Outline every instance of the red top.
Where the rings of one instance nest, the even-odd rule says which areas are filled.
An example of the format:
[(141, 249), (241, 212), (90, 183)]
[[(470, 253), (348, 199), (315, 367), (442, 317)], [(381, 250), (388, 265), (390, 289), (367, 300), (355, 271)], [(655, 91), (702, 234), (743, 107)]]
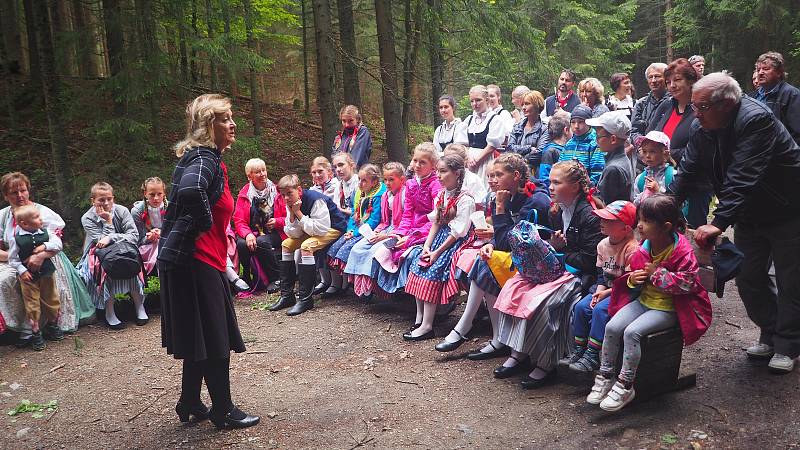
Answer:
[(223, 192), (221, 197), (212, 207), (212, 224), (211, 229), (200, 234), (195, 243), (195, 257), (196, 259), (209, 265), (222, 272), (226, 271), (227, 253), (227, 234), (226, 232), (231, 220), (234, 208), (234, 201), (229, 188), (227, 169), (223, 161), (221, 164), (223, 170), (224, 180)]
[(665, 134), (671, 139), (676, 128), (682, 119), (682, 115), (678, 113), (677, 108), (674, 108), (668, 120), (665, 124), (662, 131)]

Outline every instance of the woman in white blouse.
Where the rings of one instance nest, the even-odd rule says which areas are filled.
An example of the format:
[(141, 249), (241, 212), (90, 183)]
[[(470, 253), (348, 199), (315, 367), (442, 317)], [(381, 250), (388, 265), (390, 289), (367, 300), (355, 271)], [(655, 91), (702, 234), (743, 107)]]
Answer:
[(462, 122), (459, 118), (455, 116), (455, 108), (456, 110), (455, 99), (450, 95), (444, 95), (439, 98), (438, 109), (443, 122), (436, 129), (434, 133), (433, 142), (437, 149), (438, 155), (442, 156), (445, 148), (454, 141), (457, 126)]
[(494, 158), (494, 154), (503, 145), (507, 135), (502, 118), (491, 112), (487, 101), (489, 94), (487, 88), (482, 85), (476, 85), (471, 88), (469, 92), (470, 103), (473, 111), (457, 128), (455, 143), (463, 144), (468, 147), (467, 168), (479, 176), (486, 190), (488, 190), (488, 179), (486, 173), (488, 165)]

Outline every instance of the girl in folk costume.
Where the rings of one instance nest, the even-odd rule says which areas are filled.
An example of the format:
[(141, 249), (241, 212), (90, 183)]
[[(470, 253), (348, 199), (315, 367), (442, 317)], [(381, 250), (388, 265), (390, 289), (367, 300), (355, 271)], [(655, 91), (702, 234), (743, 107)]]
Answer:
[(446, 147), (454, 142), (457, 126), (461, 123), (461, 119), (455, 116), (456, 105), (455, 100), (451, 95), (444, 95), (439, 98), (438, 109), (443, 122), (436, 129), (434, 133), (433, 142), (437, 149), (438, 155), (441, 157)]
[(379, 266), (373, 263), (373, 257), (381, 242), (392, 237), (393, 230), (399, 225), (402, 218), (405, 193), (405, 168), (402, 164), (395, 162), (388, 162), (383, 167), (383, 177), (386, 188), (380, 200), (380, 210), (381, 222), (373, 229), (375, 233), (371, 236), (366, 236), (355, 244), (349, 254), (344, 271), (349, 277), (353, 285), (354, 293), (362, 299), (371, 299), (374, 282)]
[(518, 273), (504, 285), (494, 306), (500, 313), (498, 324), (498, 340), (512, 349), (510, 357), (494, 371), (495, 378), (505, 378), (533, 370), (522, 381), (522, 387), (528, 389), (537, 388), (554, 380), (556, 364), (570, 346), (570, 316), (575, 304), (594, 283), (596, 276), (596, 248), (602, 237), (599, 217), (592, 213), (593, 209), (602, 207), (601, 202), (594, 198), (588, 173), (578, 161), (568, 161), (555, 164), (550, 174), (550, 191), (553, 204), (550, 213), (550, 225), (555, 230), (548, 241), (554, 250), (562, 255), (564, 271), (560, 278), (546, 283), (533, 283)]
[(416, 298), (417, 313), (413, 329), (402, 335), (405, 340), (414, 341), (434, 338), (433, 321), (438, 304), (447, 304), (459, 292), (459, 285), (455, 275), (455, 263), (459, 250), (473, 239), (471, 216), (475, 211), (475, 201), (471, 196), (461, 190), (465, 172), (464, 161), (459, 155), (447, 154), (438, 162), (438, 177), (443, 189), (437, 196), (434, 209), (428, 216), (432, 226), (425, 242), (421, 248), (415, 247), (408, 256), (412, 262), (405, 291)]
[(339, 199), (340, 195), (341, 185), (340, 181), (334, 176), (333, 167), (330, 161), (322, 155), (314, 158), (310, 168), (310, 172), (312, 179), (312, 186), (308, 189), (322, 193), (335, 202)]
[(166, 212), (166, 203), (165, 198), (166, 184), (158, 177), (152, 177), (145, 180), (141, 187), (144, 199), (136, 202), (130, 210), (139, 235), (138, 247), (144, 265), (145, 275), (149, 275), (155, 268), (158, 250), (158, 242), (160, 238), (160, 230), (163, 224), (163, 219)]
[[(477, 201), (481, 201), (486, 198), (489, 191), (485, 182), (476, 174), (468, 170), (467, 170), (464, 175), (462, 190), (470, 195)], [(444, 155), (449, 154), (456, 154), (466, 161), (467, 157), (467, 149), (464, 145), (458, 144), (448, 144), (444, 151)], [(477, 205), (478, 210), (482, 208), (482, 203)]]
[[(330, 161), (322, 155), (313, 159), (310, 169), (313, 184), (308, 190), (319, 192), (331, 199), (336, 205), (342, 195), (342, 185), (339, 179), (334, 176), (333, 167)], [(320, 276), (320, 283), (315, 286), (312, 293), (316, 295), (323, 293), (331, 286), (331, 274), (324, 260), (317, 265)]]
[(343, 127), (335, 139), (331, 151), (331, 155), (335, 155), (343, 152), (351, 155), (357, 166), (360, 167), (369, 162), (372, 149), (372, 140), (371, 135), (368, 129), (362, 122), (362, 117), (357, 107), (353, 105), (346, 105), (340, 111), (339, 116)]
[(362, 240), (365, 233), (372, 237), (381, 220), (382, 197), (387, 188), (381, 181), (378, 167), (371, 164), (365, 164), (358, 172), (359, 186), (355, 198), (353, 212), (349, 219), (345, 233), (335, 242), (331, 245), (328, 251), (328, 263), (332, 273), (337, 275), (338, 280), (342, 280), (344, 271), (354, 246)]
[(508, 355), (511, 350), (497, 339), (497, 326), (499, 313), (493, 306), (502, 287), (516, 272), (511, 263), (511, 249), (506, 236), (517, 222), (534, 214), (542, 225), (549, 226), (548, 215), (550, 197), (543, 187), (528, 181), (529, 169), (523, 157), (514, 153), (505, 153), (495, 159), (489, 174), (489, 184), (492, 192), (486, 199), (485, 212), (491, 222), (488, 227), (476, 225), (475, 233), (478, 239), (487, 242), (477, 250), (464, 250), (457, 263), (460, 271), (465, 274), (469, 286), (467, 301), (464, 313), (455, 327), (441, 343), (436, 346), (436, 350), (443, 352), (453, 351), (462, 345), (466, 340), (481, 302), (486, 302), (494, 332), (492, 340), (481, 349), (467, 355), (470, 360), (482, 360)]
[(332, 198), (342, 212), (349, 216), (353, 214), (353, 207), (354, 201), (359, 185), (359, 179), (354, 161), (349, 154), (343, 153), (339, 153), (333, 157), (333, 165), (336, 176), (340, 183), (341, 187), (337, 198)]
[(375, 278), (376, 285), (384, 292), (391, 294), (405, 287), (411, 260), (404, 258), (409, 248), (424, 242), (431, 229), (431, 224), (427, 216), (434, 209), (434, 200), (442, 188), (435, 171), (438, 160), (434, 143), (426, 142), (416, 145), (409, 169), (414, 176), (406, 182), (405, 188), (402, 217), (399, 224), (394, 227), (389, 238), (375, 252), (374, 256), (380, 267)]
[[(691, 245), (683, 234), (685, 226), (682, 212), (671, 197), (661, 194), (656, 194), (643, 200), (638, 209), (638, 230), (644, 240), (636, 252), (631, 256), (629, 273), (614, 280), (609, 307), (610, 319), (606, 327), (600, 369), (591, 392), (587, 397), (588, 404), (599, 404), (605, 411), (618, 411), (636, 397), (633, 385), (641, 356), (640, 340), (644, 336), (679, 324), (686, 347), (695, 342), (707, 331), (712, 319), (712, 307), (706, 290), (699, 281), (697, 261)], [(615, 383), (616, 366), (620, 350), (622, 350), (621, 366)]]
[(503, 119), (490, 111), (488, 103), (488, 91), (486, 87), (481, 85), (475, 85), (469, 91), (470, 102), (474, 112), (459, 125), (454, 141), (468, 147), (468, 157), (466, 163), (467, 168), (478, 175), (488, 190), (488, 184), (486, 180), (486, 172), (490, 162), (494, 157), (495, 152), (504, 145), (508, 133)]
[[(355, 172), (355, 163), (348, 153), (338, 153), (333, 158), (333, 165), (340, 188), (332, 200), (336, 205), (347, 217), (351, 218), (354, 210), (353, 206), (359, 186), (359, 177)], [(322, 294), (322, 298), (330, 298), (336, 296), (348, 287), (346, 282), (341, 275), (341, 271), (330, 269), (325, 253), (320, 252), (320, 257), (317, 262), (321, 277), (321, 283), (313, 291), (313, 295)]]
[(509, 111), (505, 110), (502, 104), (502, 95), (500, 87), (497, 85), (491, 84), (486, 86), (488, 93), (487, 101), (488, 101), (489, 110), (493, 113), (497, 115), (502, 119), (504, 126), (504, 130), (505, 140), (503, 146), (504, 147), (510, 133), (515, 123), (515, 119)]

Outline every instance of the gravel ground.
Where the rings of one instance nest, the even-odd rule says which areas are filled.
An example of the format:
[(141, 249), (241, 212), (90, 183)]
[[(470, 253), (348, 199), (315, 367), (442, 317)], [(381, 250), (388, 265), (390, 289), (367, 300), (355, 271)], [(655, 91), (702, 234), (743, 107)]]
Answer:
[[(490, 371), (501, 361), (472, 362), (462, 357), (486, 339), (481, 335), (451, 354), (441, 354), (432, 349), (437, 340), (406, 344), (400, 336), (412, 321), (410, 304), (396, 301), (365, 305), (352, 298), (321, 301), (314, 310), (294, 318), (253, 308), (252, 304), (266, 298), (238, 301), (237, 312), (249, 352), (233, 356), (231, 366), (234, 401), (244, 410), (262, 415), (261, 425), (246, 430), (218, 432), (209, 422), (180, 425), (173, 409), (178, 396), (181, 365), (161, 349), (159, 316), (146, 325), (113, 332), (98, 324), (85, 327), (62, 342), (50, 343), (43, 353), (0, 346), (0, 407), (9, 412), (24, 398), (36, 403), (59, 402), (57, 411), (36, 419), (30, 414), (0, 418), (0, 447), (5, 448), (360, 448), (688, 448), (800, 448), (800, 387), (798, 371), (784, 376), (769, 375), (764, 366), (747, 361), (741, 349), (757, 338), (757, 331), (749, 321), (731, 283), (724, 299), (714, 299), (714, 323), (704, 338), (684, 352), (682, 372), (697, 372), (697, 387), (636, 404), (612, 416), (586, 404), (581, 390), (561, 383), (530, 392), (521, 389), (516, 379), (494, 380)], [(460, 309), (436, 323), (437, 336), (444, 336), (456, 322)]]

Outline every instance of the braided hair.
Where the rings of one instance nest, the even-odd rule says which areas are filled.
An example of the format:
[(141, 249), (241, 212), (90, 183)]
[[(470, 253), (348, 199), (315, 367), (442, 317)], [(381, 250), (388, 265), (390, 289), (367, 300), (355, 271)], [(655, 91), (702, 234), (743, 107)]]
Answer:
[[(566, 183), (573, 184), (578, 184), (580, 189), (579, 191), (585, 195), (587, 200), (592, 204), (595, 209), (603, 208), (604, 204), (600, 199), (594, 196), (595, 188), (592, 186), (588, 171), (585, 166), (576, 160), (568, 160), (559, 162), (553, 165), (551, 172), (557, 170), (564, 174)], [(556, 214), (560, 212), (560, 208), (557, 202), (551, 206), (551, 213)]]
[[(461, 193), (462, 188), (465, 175), (465, 160), (459, 155), (450, 153), (443, 156), (439, 161), (442, 164), (449, 170), (457, 174), (457, 187), (452, 198), (457, 198)], [(443, 225), (448, 223), (456, 216), (456, 207), (448, 210), (444, 201), (439, 202), (437, 198), (437, 220), (438, 224)], [(442, 189), (441, 194), (443, 200), (446, 191)]]
[(502, 167), (504, 171), (513, 173), (515, 171), (520, 173), (520, 188), (524, 188), (528, 182), (529, 176), (529, 168), (523, 157), (516, 153), (508, 152), (506, 153), (502, 153), (499, 157), (494, 160), (494, 164)]

